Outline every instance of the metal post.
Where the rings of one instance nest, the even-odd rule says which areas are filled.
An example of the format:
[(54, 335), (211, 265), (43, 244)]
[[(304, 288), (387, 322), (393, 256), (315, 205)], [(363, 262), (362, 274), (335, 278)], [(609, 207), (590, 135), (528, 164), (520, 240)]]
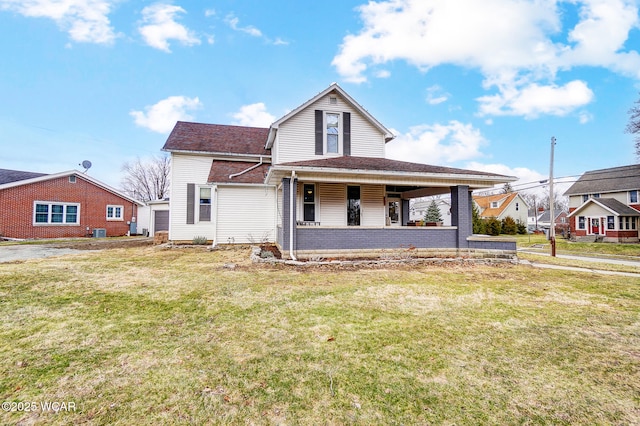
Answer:
[(550, 228), (549, 233), (551, 248), (551, 256), (556, 257), (555, 227), (554, 206), (555, 199), (553, 189), (553, 176), (554, 154), (554, 148), (556, 141), (556, 137), (551, 137), (551, 146), (550, 169), (549, 183), (550, 223)]

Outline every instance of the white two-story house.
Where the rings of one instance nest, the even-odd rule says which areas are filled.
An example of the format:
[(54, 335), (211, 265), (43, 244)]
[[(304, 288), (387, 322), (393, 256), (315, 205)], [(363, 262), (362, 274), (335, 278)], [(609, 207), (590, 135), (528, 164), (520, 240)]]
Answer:
[(586, 172), (563, 194), (569, 197), (569, 207), (570, 231), (573, 238), (580, 240), (601, 240), (605, 242), (639, 242), (638, 219), (640, 215), (640, 164), (590, 171)]
[[(515, 243), (472, 236), (471, 207), (471, 191), (514, 181), (515, 178), (496, 174), (385, 159), (385, 147), (394, 137), (391, 132), (362, 107), (338, 85), (334, 83), (266, 128), (262, 128), (178, 122), (162, 149), (171, 153), (172, 163), (169, 240), (188, 241), (197, 236), (205, 237), (215, 244), (263, 242), (275, 242), (287, 258), (305, 258), (316, 256), (362, 256), (378, 253), (382, 250), (410, 250), (450, 255), (491, 250), (515, 252)], [(451, 225), (442, 227), (409, 227), (409, 199), (448, 193), (451, 198)]]

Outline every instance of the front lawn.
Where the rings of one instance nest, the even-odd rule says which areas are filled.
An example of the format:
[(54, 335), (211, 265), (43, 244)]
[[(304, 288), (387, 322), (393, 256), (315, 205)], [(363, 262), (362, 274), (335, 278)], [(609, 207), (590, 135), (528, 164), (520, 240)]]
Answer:
[(368, 268), (303, 268), (258, 266), (248, 263), (248, 251), (137, 247), (0, 265), (0, 399), (4, 402), (73, 402), (75, 410), (0, 411), (0, 424), (114, 424), (118, 425), (209, 424), (640, 424), (640, 279), (533, 269), (522, 265), (480, 266), (456, 264)]
[[(581, 255), (604, 255), (640, 257), (640, 244), (620, 244), (599, 242), (599, 243), (574, 242), (563, 238), (556, 238), (556, 247), (557, 253)], [(549, 251), (549, 242), (544, 234), (529, 234), (523, 235), (512, 236), (516, 239), (518, 248), (528, 248), (542, 246)]]

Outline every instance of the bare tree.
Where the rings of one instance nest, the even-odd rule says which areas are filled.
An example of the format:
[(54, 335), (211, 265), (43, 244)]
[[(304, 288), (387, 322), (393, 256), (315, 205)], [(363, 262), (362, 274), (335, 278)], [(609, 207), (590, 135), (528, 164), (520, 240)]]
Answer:
[(503, 193), (508, 194), (514, 192), (513, 188), (509, 182), (505, 183), (502, 189)]
[(634, 135), (636, 159), (640, 160), (640, 99), (638, 99), (633, 107), (628, 111), (629, 117), (629, 121), (625, 129), (626, 133)]
[(121, 183), (123, 191), (134, 198), (144, 201), (159, 200), (163, 199), (168, 196), (170, 177), (170, 158), (166, 155), (156, 156), (149, 159), (143, 160), (139, 158), (132, 162), (125, 162), (121, 169), (125, 174)]

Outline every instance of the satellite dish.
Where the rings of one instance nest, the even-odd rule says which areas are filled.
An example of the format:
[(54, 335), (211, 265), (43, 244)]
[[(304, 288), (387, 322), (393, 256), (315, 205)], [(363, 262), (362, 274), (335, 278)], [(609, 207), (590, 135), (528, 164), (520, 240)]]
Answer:
[(85, 168), (85, 172), (90, 168), (91, 168), (92, 165), (91, 161), (87, 160), (85, 160), (80, 164)]

